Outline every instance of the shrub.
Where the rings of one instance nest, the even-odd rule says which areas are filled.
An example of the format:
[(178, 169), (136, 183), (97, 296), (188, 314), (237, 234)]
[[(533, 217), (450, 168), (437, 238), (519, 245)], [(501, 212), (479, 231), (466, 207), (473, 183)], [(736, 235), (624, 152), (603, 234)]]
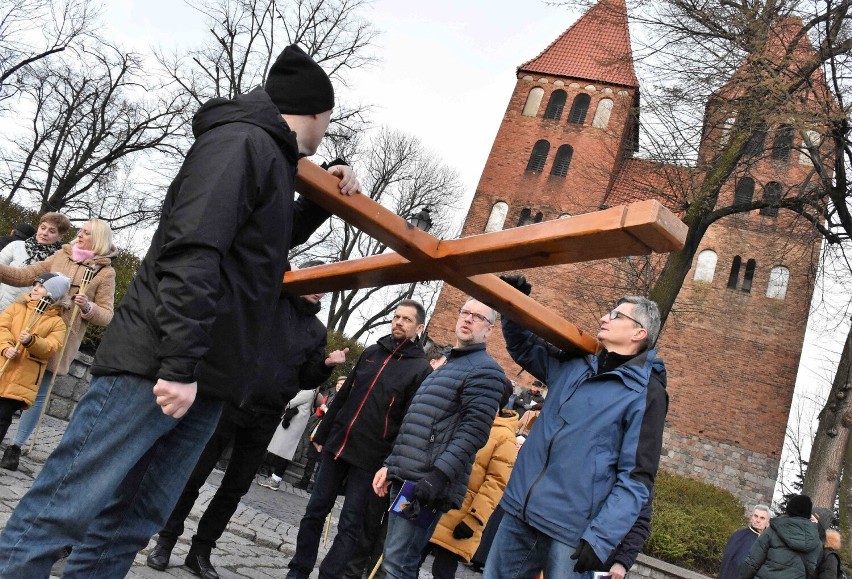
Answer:
[(346, 357), (346, 362), (334, 368), (331, 375), (327, 381), (322, 387), (323, 392), (328, 387), (333, 386), (336, 382), (338, 376), (347, 375), (352, 371), (356, 362), (365, 348), (363, 345), (339, 332), (335, 331), (328, 331), (327, 353), (348, 347), (349, 351)]
[(724, 548), (731, 533), (745, 524), (742, 504), (733, 494), (705, 483), (660, 470), (656, 479), (656, 491), (652, 524), (652, 532), (643, 551), (648, 555), (685, 568), (717, 576)]

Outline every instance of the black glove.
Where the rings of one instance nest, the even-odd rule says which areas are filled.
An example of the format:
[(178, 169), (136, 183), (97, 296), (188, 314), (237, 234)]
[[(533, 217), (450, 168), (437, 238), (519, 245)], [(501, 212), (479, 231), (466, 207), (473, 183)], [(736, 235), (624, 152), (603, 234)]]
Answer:
[(287, 408), (284, 412), (282, 417), (281, 424), (282, 428), (287, 429), (290, 425), (292, 418), (296, 416), (299, 412), (298, 408)]
[(532, 287), (530, 283), (526, 279), (524, 275), (499, 275), (500, 279), (516, 289), (526, 295), (530, 295)]
[(413, 498), (419, 502), (424, 508), (433, 508), (437, 500), (443, 498), (445, 489), (449, 480), (439, 469), (433, 468), (425, 477), (416, 483), (413, 493)]
[(461, 521), (454, 529), (452, 534), (454, 539), (459, 540), (463, 540), (471, 538), (475, 532), (465, 523)]
[(581, 539), (579, 545), (570, 558), (577, 561), (574, 567), (574, 572), (579, 573), (593, 571), (605, 571), (603, 562), (598, 557), (586, 540)]

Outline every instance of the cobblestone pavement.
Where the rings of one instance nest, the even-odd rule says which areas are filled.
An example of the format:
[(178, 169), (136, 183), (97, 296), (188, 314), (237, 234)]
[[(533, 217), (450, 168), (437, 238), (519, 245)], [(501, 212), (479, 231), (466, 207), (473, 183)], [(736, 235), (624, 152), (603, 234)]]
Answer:
[[(287, 571), (286, 565), (294, 551), (298, 525), (308, 500), (308, 493), (293, 487), (286, 477), (278, 492), (254, 485), (241, 503), (213, 552), (211, 560), (222, 579), (251, 578), (258, 579), (283, 578)], [(28, 489), (49, 454), (57, 445), (64, 431), (66, 422), (45, 416), (33, 453), (22, 457), (18, 472), (0, 469), (0, 528), (4, 527), (18, 501)], [(150, 579), (189, 578), (195, 576), (182, 565), (189, 546), (189, 541), (196, 528), (197, 522), (213, 495), (221, 479), (222, 473), (215, 470), (203, 488), (186, 524), (186, 531), (172, 553), (171, 565), (164, 573), (145, 567), (145, 559), (153, 543), (139, 553), (127, 577)], [(482, 577), (460, 564), (457, 577), (461, 579), (474, 579)], [(328, 547), (333, 538), (341, 501), (333, 512)], [(424, 565), (419, 579), (431, 579), (431, 556)], [(321, 544), (318, 562), (325, 554), (328, 548)], [(11, 438), (17, 426), (13, 423), (6, 438)], [(54, 569), (56, 578), (61, 572), (61, 562)], [(315, 569), (311, 578), (318, 577)]]

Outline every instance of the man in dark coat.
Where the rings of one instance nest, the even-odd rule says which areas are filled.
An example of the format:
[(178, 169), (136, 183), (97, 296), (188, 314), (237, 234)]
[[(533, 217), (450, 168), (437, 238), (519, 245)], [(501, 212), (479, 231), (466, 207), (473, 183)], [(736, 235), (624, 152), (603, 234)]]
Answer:
[[(456, 345), (450, 352), (445, 363), (431, 374), (419, 388), (405, 417), (392, 452), (385, 461), (385, 466), (376, 472), (373, 484), (376, 494), (383, 497), (390, 490), (392, 498), (397, 496), (404, 481), (414, 482), (413, 498), (417, 508), (442, 512), (462, 507), (475, 455), (486, 443), (503, 394), (506, 377), (503, 370), (486, 351), (485, 343), (496, 321), (497, 313), (490, 307), (474, 299), (469, 299), (460, 310), (456, 325)], [(393, 513), (389, 518), (382, 569), (392, 579), (417, 578), (421, 555), (440, 517), (436, 515), (429, 526), (423, 527), (415, 521)]]
[[(200, 489), (212, 471), (223, 452), (233, 442), (233, 453), (217, 490), (200, 520), (185, 562), (186, 566), (201, 576), (210, 579), (218, 578), (209, 556), (242, 498), (249, 489), (281, 418), (282, 410), (299, 390), (313, 390), (327, 379), (335, 365), (345, 362), (346, 350), (339, 350), (326, 355), (327, 329), (318, 318), (322, 293), (295, 297), (282, 292), (279, 306), (271, 323), (281, 331), (276, 338), (277, 352), (270, 358), (280, 365), (268, 378), (277, 388), (273, 396), (251, 397), (246, 405), (240, 407), (227, 403), (216, 430), (203, 451), (166, 525), (159, 531), (157, 544), (147, 556), (147, 566), (163, 571), (168, 565), (172, 549), (184, 530), (184, 522), (198, 497)], [(318, 265), (323, 262), (308, 262), (306, 266)]]
[(26, 223), (17, 223), (13, 228), (8, 235), (0, 236), (0, 250), (2, 250), (5, 246), (14, 241), (25, 240), (35, 235), (37, 230), (31, 225)]
[[(264, 87), (230, 100), (218, 97), (204, 104), (193, 119), (194, 143), (166, 195), (151, 245), (101, 342), (91, 370), (94, 376), (61, 441), (27, 494), (18, 505), (0, 537), (0, 578), (46, 577), (65, 545), (76, 545), (65, 567), (66, 575), (124, 577), (136, 555), (167, 520), (221, 414), (224, 401), (240, 406), (258, 391), (269, 387), (268, 361), (274, 329), (267, 321), (277, 305), (290, 247), (305, 241), (329, 214), (306, 200), (293, 201), (296, 164), (300, 156), (314, 154), (327, 128), (334, 102), (333, 88), (327, 74), (302, 50), (293, 45), (284, 50), (270, 69)], [(345, 195), (360, 188), (347, 168), (333, 167)]]
[(730, 536), (723, 553), (718, 579), (737, 579), (740, 564), (746, 559), (753, 544), (768, 525), (771, 517), (769, 507), (761, 504), (754, 507), (748, 526), (736, 531)]
[[(660, 329), (658, 306), (640, 295), (621, 298), (614, 309), (602, 316), (597, 337), (604, 348), (595, 356), (560, 351), (511, 320), (504, 321), (502, 327), (508, 351), (517, 364), (550, 387), (547, 401), (521, 450), (500, 504), (505, 510), (485, 567), (485, 579), (532, 576), (542, 569), (546, 577), (580, 578), (590, 571), (608, 571), (605, 562), (631, 528), (651, 493), (659, 463), (668, 399), (665, 387), (665, 366), (652, 347)], [(522, 276), (510, 276), (503, 279), (527, 295), (532, 288)]]
[(422, 348), (415, 340), (424, 327), (425, 311), (420, 303), (412, 300), (403, 300), (396, 308), (392, 322), (392, 332), (364, 351), (340, 391), (334, 398), (314, 436), (313, 443), (321, 453), (320, 465), (306, 512), (300, 523), (295, 553), (288, 565), (287, 579), (308, 579), (315, 564), (324, 521), (334, 505), (339, 490), (345, 479), (345, 497), (338, 524), (338, 530), (331, 548), (319, 568), (319, 577), (325, 579), (341, 579), (356, 548), (370, 494), (373, 476), (390, 451), (404, 416), (418, 387), (431, 370)]
[(786, 508), (786, 516), (777, 517), (772, 520), (767, 528), (753, 544), (746, 559), (739, 567), (739, 579), (812, 579), (815, 575), (818, 561), (823, 549), (816, 524), (811, 521), (812, 505), (811, 499), (806, 495), (793, 495), (788, 501)]

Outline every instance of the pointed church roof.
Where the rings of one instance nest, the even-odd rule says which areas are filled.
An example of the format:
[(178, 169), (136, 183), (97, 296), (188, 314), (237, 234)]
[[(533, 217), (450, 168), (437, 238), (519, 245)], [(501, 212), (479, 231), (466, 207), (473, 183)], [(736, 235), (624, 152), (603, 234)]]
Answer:
[(530, 72), (602, 82), (630, 87), (638, 87), (638, 81), (634, 70), (625, 0), (600, 0), (595, 5), (536, 57), (520, 66), (517, 71)]

